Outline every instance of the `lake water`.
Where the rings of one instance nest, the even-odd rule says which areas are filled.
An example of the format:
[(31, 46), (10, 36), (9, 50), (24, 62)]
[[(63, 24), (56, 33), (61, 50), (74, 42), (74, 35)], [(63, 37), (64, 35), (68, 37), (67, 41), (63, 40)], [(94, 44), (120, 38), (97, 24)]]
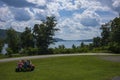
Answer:
[[(59, 46), (60, 45), (64, 45), (66, 49), (67, 48), (72, 48), (73, 43), (75, 46), (80, 46), (81, 45), (81, 41), (57, 41), (59, 42), (55, 42), (55, 44), (51, 44), (50, 47), (50, 48), (54, 48)], [(84, 42), (84, 44), (89, 44), (93, 42), (91, 42)]]

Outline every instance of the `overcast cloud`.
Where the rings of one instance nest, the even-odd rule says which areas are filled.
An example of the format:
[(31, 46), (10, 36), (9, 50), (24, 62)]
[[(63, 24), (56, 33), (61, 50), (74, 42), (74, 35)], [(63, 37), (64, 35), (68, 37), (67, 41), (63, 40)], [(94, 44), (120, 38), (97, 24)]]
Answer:
[(65, 39), (76, 39), (74, 40), (81, 39), (90, 39), (97, 36), (100, 36), (100, 29), (99, 29), (101, 24), (105, 23), (118, 16), (118, 13), (120, 13), (120, 0), (0, 0), (0, 28), (5, 29), (6, 29), (12, 26), (12, 27), (18, 31), (23, 31), (26, 26), (31, 27), (33, 27), (34, 24), (39, 23), (40, 25), (41, 21), (39, 20), (45, 19), (46, 16), (50, 16), (52, 15), (56, 16), (58, 22), (57, 27), (61, 30), (57, 32), (56, 33), (55, 37)]

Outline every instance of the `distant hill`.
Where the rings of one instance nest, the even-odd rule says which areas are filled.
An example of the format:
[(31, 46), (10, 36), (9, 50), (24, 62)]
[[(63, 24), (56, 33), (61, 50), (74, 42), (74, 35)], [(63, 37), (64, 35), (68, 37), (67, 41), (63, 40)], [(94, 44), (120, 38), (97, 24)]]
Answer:
[(5, 39), (6, 38), (6, 34), (7, 30), (1, 29), (0, 30), (0, 39)]
[[(94, 40), (90, 39), (80, 40), (66, 40), (59, 38), (54, 38), (54, 41), (57, 41), (55, 42), (60, 41), (74, 41), (87, 42), (92, 42)], [(6, 34), (7, 30), (1, 29), (0, 30), (0, 39), (5, 39), (6, 38)], [(17, 33), (20, 34), (20, 32)]]
[(92, 39), (79, 40), (66, 40), (59, 38), (55, 38), (56, 43), (58, 41), (74, 41), (87, 42), (92, 42), (94, 40)]
[[(7, 34), (7, 30), (1, 29), (0, 30), (0, 39), (5, 39), (7, 37), (6, 32)], [(18, 35), (20, 35), (20, 32), (17, 32)]]
[(86, 42), (92, 42), (94, 40), (92, 39), (86, 39), (84, 40), (79, 40), (77, 41)]
[(56, 42), (59, 41), (65, 41), (65, 40), (58, 38), (54, 38), (54, 39)]

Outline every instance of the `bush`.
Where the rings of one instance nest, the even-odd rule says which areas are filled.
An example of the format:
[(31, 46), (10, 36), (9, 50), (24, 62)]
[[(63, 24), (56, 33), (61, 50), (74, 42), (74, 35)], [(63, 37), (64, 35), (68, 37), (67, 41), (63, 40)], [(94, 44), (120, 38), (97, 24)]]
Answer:
[(53, 48), (53, 53), (56, 54), (62, 54), (71, 53), (73, 51), (70, 49), (66, 49), (68, 48), (63, 49), (59, 48), (55, 48), (54, 50)]
[(20, 53), (22, 54), (33, 55), (38, 54), (38, 48), (32, 48), (31, 47), (23, 49)]
[(12, 57), (13, 52), (11, 48), (7, 48), (6, 51), (7, 49), (7, 54), (5, 54), (9, 56), (7, 57)]
[(109, 43), (109, 48), (108, 49), (113, 52), (116, 53), (120, 53), (120, 44), (115, 42), (111, 43)]

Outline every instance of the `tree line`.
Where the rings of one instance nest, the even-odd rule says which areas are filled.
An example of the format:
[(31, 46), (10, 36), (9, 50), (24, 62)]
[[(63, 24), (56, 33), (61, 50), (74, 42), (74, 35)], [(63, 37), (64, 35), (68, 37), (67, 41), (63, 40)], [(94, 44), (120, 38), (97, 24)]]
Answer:
[(107, 52), (116, 53), (120, 53), (120, 17), (117, 17), (112, 20), (102, 25), (101, 26), (100, 28), (101, 32), (101, 36), (98, 36), (93, 38), (93, 42), (88, 45), (85, 45), (83, 41), (80, 45), (81, 46), (77, 46), (73, 45), (71, 49), (66, 49), (64, 45), (60, 45), (58, 48), (54, 49), (54, 52), (57, 53), (75, 53), (90, 52), (105, 52), (109, 53)]
[(59, 30), (60, 29), (56, 28), (57, 21), (56, 21), (55, 17), (51, 16), (52, 17), (46, 17), (46, 20), (43, 20), (41, 24), (35, 24), (33, 28), (33, 29), (26, 27), (24, 31), (21, 33), (20, 34), (16, 32), (13, 28), (9, 28), (7, 31), (7, 36), (6, 41), (7, 45), (8, 43), (7, 54), (10, 55), (14, 53), (20, 53), (22, 54), (27, 53), (28, 55), (37, 54), (45, 54), (50, 52), (50, 50), (48, 48), (50, 44), (54, 42), (53, 35), (54, 37), (55, 31)]
[[(60, 29), (56, 28), (57, 22), (57, 20), (53, 16), (51, 17), (46, 17), (46, 20), (43, 20), (41, 24), (35, 24), (33, 28), (32, 29), (27, 27), (26, 26), (25, 30), (21, 33), (16, 32), (13, 28), (9, 28), (7, 31), (7, 35), (6, 42), (8, 44), (7, 53), (10, 57), (12, 55), (10, 54), (16, 53), (32, 55), (39, 54), (49, 54), (68, 53), (74, 53), (91, 52), (107, 52), (120, 53), (120, 17), (117, 17), (107, 23), (103, 24), (100, 29), (101, 29), (101, 36), (95, 37), (93, 38), (93, 42), (88, 45), (85, 45), (83, 41), (80, 45), (81, 46), (78, 46), (72, 45), (72, 48), (70, 49), (65, 48), (65, 46), (63, 45), (59, 45), (59, 47), (55, 48), (49, 48), (49, 45), (53, 43), (55, 41), (53, 37), (55, 35), (55, 31), (57, 31)], [(0, 49), (2, 49), (1, 47), (3, 46), (3, 42), (4, 41), (0, 40)]]
[(96, 47), (103, 47), (105, 49), (115, 53), (120, 53), (120, 17), (117, 17), (107, 23), (103, 24), (100, 29), (102, 30), (101, 35), (101, 37), (95, 37), (93, 40), (93, 46)]

